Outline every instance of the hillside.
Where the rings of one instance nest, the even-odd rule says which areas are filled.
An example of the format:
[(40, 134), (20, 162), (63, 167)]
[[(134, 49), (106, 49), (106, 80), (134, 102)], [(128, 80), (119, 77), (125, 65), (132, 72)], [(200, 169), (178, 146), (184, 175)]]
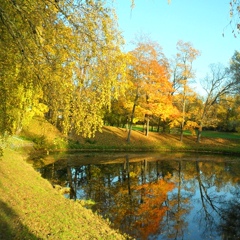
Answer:
[(150, 132), (148, 137), (144, 135), (144, 133), (140, 131), (131, 131), (131, 140), (129, 144), (126, 140), (127, 138), (127, 129), (108, 126), (104, 126), (101, 132), (97, 132), (94, 138), (90, 139), (72, 135), (67, 137), (62, 135), (57, 129), (43, 119), (34, 119), (31, 123), (28, 128), (24, 129), (21, 137), (28, 139), (34, 142), (35, 150), (41, 150), (54, 151), (58, 150), (97, 151), (175, 151), (194, 151), (201, 152), (224, 153), (240, 153), (240, 135), (237, 135), (236, 138), (229, 138), (229, 134), (221, 135), (216, 132), (213, 137), (201, 137), (201, 143), (196, 143), (196, 136), (190, 135), (185, 135), (182, 142), (179, 141), (179, 134), (170, 134), (154, 132)]
[(0, 239), (8, 240), (17, 239), (68, 239), (126, 239), (126, 238), (110, 228), (109, 224), (100, 217), (80, 205), (80, 203), (65, 199), (61, 194), (54, 189), (48, 181), (43, 179), (30, 165), (26, 163), (24, 154), (12, 149), (4, 149), (4, 155), (0, 161)]
[(179, 135), (175, 134), (170, 134), (154, 132), (150, 132), (149, 136), (145, 136), (143, 132), (137, 131), (132, 131), (131, 136), (131, 142), (127, 144), (127, 131), (124, 129), (115, 127), (105, 126), (103, 129), (102, 133), (97, 133), (95, 137), (89, 141), (87, 141), (82, 138), (79, 139), (82, 148), (102, 148), (105, 150), (123, 150), (123, 149), (131, 151), (196, 151), (200, 151), (221, 152), (225, 153), (238, 151), (238, 147), (240, 146), (240, 137), (237, 139), (221, 138), (217, 137), (213, 138), (206, 137), (202, 137), (201, 143), (196, 143), (196, 136), (188, 135), (184, 136), (182, 143), (179, 140)]

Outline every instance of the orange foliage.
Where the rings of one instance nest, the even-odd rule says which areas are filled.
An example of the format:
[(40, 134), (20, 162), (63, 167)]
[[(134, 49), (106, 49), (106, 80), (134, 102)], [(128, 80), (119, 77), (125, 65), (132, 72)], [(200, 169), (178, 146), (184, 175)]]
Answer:
[[(160, 116), (158, 115), (165, 115), (165, 110), (168, 111), (173, 108), (165, 107), (163, 106), (172, 106), (171, 95), (172, 89), (172, 85), (170, 81), (169, 69), (168, 64), (160, 46), (156, 43), (150, 41), (148, 42), (138, 43), (137, 47), (130, 53), (132, 57), (132, 65), (130, 73), (133, 84), (134, 88), (138, 88), (138, 104), (141, 108), (141, 112), (144, 114)], [(168, 116), (169, 114), (167, 111), (166, 113)]]
[(160, 224), (168, 208), (167, 206), (164, 206), (164, 202), (166, 201), (168, 192), (173, 190), (175, 184), (167, 182), (163, 180), (160, 180), (155, 183), (145, 184), (136, 188), (141, 192), (141, 200), (143, 203), (139, 206), (135, 215), (137, 220), (134, 227), (138, 228), (140, 235), (143, 239), (147, 239), (147, 237), (151, 234), (157, 233)]

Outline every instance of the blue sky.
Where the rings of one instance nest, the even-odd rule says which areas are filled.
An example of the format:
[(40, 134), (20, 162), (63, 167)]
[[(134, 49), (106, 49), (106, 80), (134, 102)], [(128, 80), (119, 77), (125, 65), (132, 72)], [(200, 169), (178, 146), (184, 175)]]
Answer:
[[(120, 0), (115, 3), (118, 19), (118, 23), (126, 42), (126, 51), (133, 49), (130, 43), (135, 37), (139, 32), (148, 35), (153, 41), (157, 41), (162, 47), (166, 57), (171, 58), (176, 52), (176, 43), (180, 40), (187, 42), (191, 42), (193, 46), (201, 52), (201, 56), (195, 61), (194, 66), (197, 81), (205, 77), (209, 69), (209, 64), (216, 63), (221, 63), (227, 66), (231, 57), (233, 56), (235, 50), (240, 51), (240, 33), (236, 39), (232, 33), (232, 26), (228, 26), (230, 19), (229, 8), (229, 0), (172, 0), (170, 5), (167, 0), (135, 0), (135, 8), (131, 11), (131, 0)], [(222, 35), (224, 32), (224, 38)]]

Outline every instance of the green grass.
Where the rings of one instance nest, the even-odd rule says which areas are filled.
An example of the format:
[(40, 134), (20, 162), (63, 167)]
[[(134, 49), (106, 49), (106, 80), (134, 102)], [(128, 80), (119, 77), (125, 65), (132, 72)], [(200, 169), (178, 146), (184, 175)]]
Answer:
[[(206, 130), (202, 132), (202, 137), (215, 138), (232, 139), (240, 139), (240, 133), (229, 132), (225, 132), (213, 131)], [(143, 132), (143, 126), (141, 125), (134, 125), (132, 128), (133, 130)], [(181, 131), (179, 129), (175, 128), (176, 129), (172, 129), (171, 132), (173, 134), (177, 134)], [(191, 136), (192, 134), (192, 132), (188, 130), (185, 130), (184, 133), (185, 136)], [(152, 132), (151, 129), (152, 129), (150, 126), (150, 132)], [(155, 127), (153, 132), (155, 132), (156, 128)], [(197, 131), (194, 133), (197, 134)]]
[[(10, 138), (7, 145), (4, 148), (4, 154), (0, 161), (0, 239), (8, 240), (17, 239), (52, 239), (56, 240), (63, 239), (126, 239), (126, 237), (111, 229), (109, 224), (99, 216), (95, 214), (90, 210), (83, 207), (81, 203), (66, 199), (58, 191), (54, 189), (48, 181), (42, 178), (40, 174), (35, 171), (25, 160), (28, 155), (29, 149), (29, 142), (16, 138)], [(26, 144), (28, 151), (24, 151), (24, 141)], [(8, 148), (13, 145), (18, 147)]]
[(203, 131), (202, 134), (203, 137), (214, 138), (232, 139), (240, 139), (240, 133), (230, 133), (226, 132), (210, 131)]

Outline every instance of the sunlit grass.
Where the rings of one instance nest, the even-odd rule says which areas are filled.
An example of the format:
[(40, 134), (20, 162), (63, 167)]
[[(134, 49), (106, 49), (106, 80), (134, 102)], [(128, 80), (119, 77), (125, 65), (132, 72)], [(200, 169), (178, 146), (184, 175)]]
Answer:
[(154, 132), (150, 131), (148, 137), (145, 136), (142, 125), (134, 125), (132, 130), (130, 143), (127, 142), (127, 137), (128, 133), (126, 129), (114, 127), (104, 127), (102, 133), (97, 132), (95, 138), (84, 138), (75, 136), (71, 138), (68, 138), (56, 130), (47, 131), (45, 130), (53, 128), (48, 123), (43, 121), (39, 124), (37, 123), (37, 119), (35, 119), (31, 127), (25, 130), (25, 135), (20, 136), (24, 139), (26, 138), (33, 141), (36, 150), (42, 150), (46, 152), (57, 151), (110, 151), (114, 152), (121, 151), (132, 151), (136, 152), (147, 151), (187, 151), (220, 152), (224, 153), (229, 152), (240, 152), (238, 140), (240, 139), (239, 134), (233, 133), (225, 133), (214, 131), (203, 131), (202, 135), (202, 139), (200, 144), (196, 142), (196, 133), (194, 134), (190, 131), (184, 131), (183, 142), (179, 142), (180, 138), (179, 129), (172, 129), (167, 133), (157, 132), (155, 127)]
[(82, 207), (80, 203), (66, 199), (45, 180), (28, 164), (23, 160), (24, 156), (19, 152), (15, 150), (5, 148), (3, 157), (0, 164), (0, 239), (127, 239), (110, 228), (108, 223), (99, 216), (93, 213), (92, 211)]
[[(216, 138), (233, 139), (240, 139), (240, 133), (232, 132), (225, 132), (215, 131), (206, 130), (202, 131), (202, 137)], [(189, 136), (196, 135), (197, 133), (197, 131), (194, 131), (192, 132), (188, 130), (184, 130), (184, 134), (185, 136)], [(143, 126), (141, 125), (134, 125), (132, 128), (133, 130), (143, 132)], [(169, 130), (169, 133), (174, 134), (179, 134), (180, 132), (181, 131), (177, 128)], [(156, 132), (157, 130), (156, 126), (155, 128), (154, 126), (153, 130), (151, 126), (149, 129), (150, 132)], [(161, 131), (160, 132), (161, 134)]]
[(216, 138), (231, 139), (240, 139), (240, 134), (238, 133), (230, 133), (226, 132), (210, 131), (203, 131), (202, 135), (203, 137)]

